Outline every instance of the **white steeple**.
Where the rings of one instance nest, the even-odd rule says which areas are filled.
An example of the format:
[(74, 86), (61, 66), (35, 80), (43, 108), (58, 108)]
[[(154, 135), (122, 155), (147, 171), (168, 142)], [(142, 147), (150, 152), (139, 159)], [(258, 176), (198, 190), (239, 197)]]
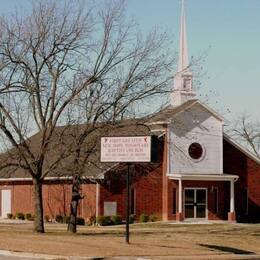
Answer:
[(170, 101), (171, 105), (176, 106), (180, 105), (190, 99), (194, 98), (197, 94), (193, 91), (192, 80), (193, 82), (193, 77), (192, 73), (190, 69), (190, 66), (188, 54), (187, 40), (186, 31), (185, 10), (184, 5), (184, 0), (182, 0), (182, 8), (180, 26), (180, 37), (179, 56), (178, 71), (175, 77), (174, 78), (174, 88), (172, 93), (171, 94), (171, 99)]

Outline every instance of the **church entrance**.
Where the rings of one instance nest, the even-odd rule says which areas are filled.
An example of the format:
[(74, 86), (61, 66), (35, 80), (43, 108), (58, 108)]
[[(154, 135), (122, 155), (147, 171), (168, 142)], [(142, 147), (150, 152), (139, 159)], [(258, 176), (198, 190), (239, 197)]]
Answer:
[(185, 219), (206, 219), (207, 217), (207, 189), (205, 188), (185, 188), (184, 191), (184, 213)]

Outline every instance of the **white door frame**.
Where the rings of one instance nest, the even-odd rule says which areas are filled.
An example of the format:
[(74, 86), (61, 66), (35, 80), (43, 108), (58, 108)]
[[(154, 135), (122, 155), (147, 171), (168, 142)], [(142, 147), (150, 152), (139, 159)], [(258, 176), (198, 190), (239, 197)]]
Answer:
[[(1, 189), (1, 218), (7, 218), (7, 214), (10, 213), (11, 213), (12, 205), (12, 196), (11, 189)], [(5, 197), (4, 195), (5, 192)]]
[[(183, 190), (183, 211), (184, 215), (183, 215), (186, 220), (208, 220), (208, 190), (207, 188), (199, 187), (185, 187)], [(205, 214), (205, 218), (197, 218), (196, 215), (196, 207), (198, 206), (194, 206), (194, 218), (185, 218), (185, 190), (194, 190), (194, 194), (195, 198), (194, 199), (196, 202), (196, 193), (197, 195), (196, 191), (199, 190), (205, 190), (206, 192), (206, 199)]]

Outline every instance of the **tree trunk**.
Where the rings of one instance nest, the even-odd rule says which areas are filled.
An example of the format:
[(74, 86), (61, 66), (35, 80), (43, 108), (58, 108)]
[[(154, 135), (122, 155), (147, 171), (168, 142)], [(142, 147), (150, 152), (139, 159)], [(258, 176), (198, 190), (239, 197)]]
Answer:
[(70, 207), (70, 220), (68, 224), (68, 231), (75, 233), (77, 232), (77, 212), (78, 208), (79, 200), (83, 198), (80, 193), (80, 176), (79, 174), (75, 174), (73, 177), (72, 193), (72, 197)]
[(34, 221), (34, 231), (40, 233), (44, 233), (44, 228), (43, 213), (43, 209), (42, 190), (42, 181), (38, 179), (34, 178), (36, 179), (33, 179), (34, 191), (34, 212), (35, 216)]
[(70, 220), (68, 226), (68, 231), (73, 232), (71, 233), (76, 233), (77, 231), (77, 214), (78, 204), (78, 200), (72, 200), (71, 202), (70, 209), (71, 213), (70, 211)]

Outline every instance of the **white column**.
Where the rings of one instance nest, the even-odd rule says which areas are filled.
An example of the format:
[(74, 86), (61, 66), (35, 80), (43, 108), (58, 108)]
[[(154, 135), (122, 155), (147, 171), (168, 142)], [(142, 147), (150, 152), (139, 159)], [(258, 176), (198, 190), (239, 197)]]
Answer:
[(178, 212), (181, 213), (182, 213), (182, 181), (183, 180), (179, 179), (179, 189), (178, 196), (179, 194), (178, 199)]
[(235, 202), (234, 187), (234, 180), (231, 180), (230, 183), (230, 211), (231, 213), (235, 212)]

